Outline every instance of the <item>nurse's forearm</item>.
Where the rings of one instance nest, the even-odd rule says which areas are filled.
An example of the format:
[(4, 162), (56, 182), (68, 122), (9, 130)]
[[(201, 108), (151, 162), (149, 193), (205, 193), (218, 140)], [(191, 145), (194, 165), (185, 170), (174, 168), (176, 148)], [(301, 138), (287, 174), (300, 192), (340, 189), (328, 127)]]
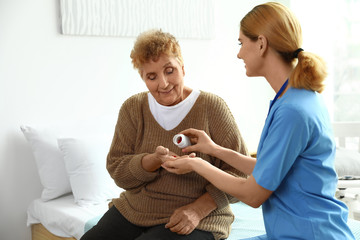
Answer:
[(247, 179), (236, 177), (227, 173), (205, 161), (200, 161), (196, 160), (190, 163), (193, 170), (205, 178), (210, 182), (216, 187), (221, 190), (235, 197), (241, 201), (255, 208), (259, 207), (262, 203), (268, 199), (272, 192), (258, 185), (252, 175)]
[(227, 173), (205, 161), (201, 160), (202, 161), (195, 161), (195, 162), (190, 165), (192, 165), (192, 169), (200, 175), (207, 179), (210, 182), (216, 187), (222, 191), (223, 191), (239, 199), (240, 201), (243, 198), (241, 189), (239, 189), (243, 183), (245, 183), (246, 179), (236, 177)]
[(249, 156), (244, 155), (230, 149), (217, 145), (213, 150), (212, 154), (211, 155), (222, 160), (233, 167), (239, 170), (248, 175), (250, 175), (252, 172), (255, 166), (256, 162), (256, 158), (253, 158)]

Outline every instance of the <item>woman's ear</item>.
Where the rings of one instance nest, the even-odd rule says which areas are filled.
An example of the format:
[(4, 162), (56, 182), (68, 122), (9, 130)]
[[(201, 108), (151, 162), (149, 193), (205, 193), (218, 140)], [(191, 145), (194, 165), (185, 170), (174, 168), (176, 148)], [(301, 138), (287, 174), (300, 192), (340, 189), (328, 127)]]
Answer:
[(263, 35), (259, 35), (258, 38), (258, 43), (260, 56), (263, 56), (267, 50), (268, 46), (268, 42), (266, 37)]
[(182, 67), (183, 76), (185, 76), (184, 64)]

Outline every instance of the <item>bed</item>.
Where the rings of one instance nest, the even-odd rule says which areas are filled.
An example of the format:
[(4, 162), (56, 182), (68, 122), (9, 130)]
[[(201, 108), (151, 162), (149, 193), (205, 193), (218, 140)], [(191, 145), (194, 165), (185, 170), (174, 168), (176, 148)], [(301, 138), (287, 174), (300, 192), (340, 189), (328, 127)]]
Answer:
[(27, 212), (27, 225), (32, 227), (32, 239), (56, 239), (55, 236), (59, 239), (79, 239), (84, 233), (87, 230), (95, 224), (94, 220), (100, 217), (108, 208), (108, 202), (106, 201), (100, 204), (85, 206), (80, 206), (75, 203), (74, 197), (72, 194), (68, 194), (59, 198), (46, 202), (39, 198), (33, 201), (29, 206)]
[[(73, 240), (78, 239), (89, 229), (94, 225), (95, 225), (107, 208), (107, 204), (103, 204), (93, 209), (81, 209), (73, 203), (73, 197), (70, 195), (55, 200), (51, 202), (43, 202), (39, 199), (35, 200), (38, 210), (43, 209), (42, 213), (40, 214), (34, 211), (34, 206), (30, 206), (28, 212), (28, 226), (31, 226), (33, 240)], [(256, 209), (250, 207), (240, 202), (231, 205), (235, 218), (230, 235), (227, 240), (237, 240), (249, 237), (265, 234), (265, 230), (263, 222), (261, 207)], [(360, 222), (349, 218), (348, 223), (354, 234), (356, 239), (360, 239)], [(35, 219), (33, 215), (37, 215), (39, 219)], [(45, 208), (47, 213), (43, 212)], [(65, 208), (67, 212), (63, 212)], [(63, 220), (67, 221), (69, 222), (63, 222)]]
[[(58, 131), (62, 128), (42, 128), (24, 125), (20, 127), (31, 147), (43, 187), (41, 197), (32, 201), (28, 208), (27, 215), (27, 226), (31, 227), (32, 240), (50, 240), (79, 239), (89, 229), (94, 226), (108, 208), (108, 204), (111, 198), (118, 196), (122, 190), (115, 186), (105, 171), (99, 171), (100, 167), (95, 162), (105, 163), (97, 159), (105, 159), (109, 147), (99, 148), (99, 146), (110, 146), (113, 129), (104, 127), (112, 124), (107, 121), (100, 122), (96, 121), (96, 131), (92, 124), (82, 124), (82, 132), (87, 134), (74, 134), (74, 127), (69, 131)], [(360, 203), (358, 196), (360, 189), (359, 171), (360, 167), (360, 123), (334, 123), (334, 131), (338, 145), (335, 166), (340, 179), (336, 196), (350, 207), (348, 223), (356, 238), (360, 240)], [(265, 234), (261, 208), (254, 209), (240, 202), (231, 205), (235, 218), (228, 240), (240, 239)], [(92, 180), (100, 183), (88, 185), (83, 183)], [(345, 141), (348, 136), (352, 138), (350, 142)]]
[[(108, 204), (106, 203), (95, 206), (87, 207), (80, 207), (74, 203), (74, 198), (71, 194), (53, 200), (45, 202), (40, 199), (34, 200), (29, 207), (27, 212), (28, 218), (27, 225), (32, 227), (32, 240), (78, 239), (97, 222), (105, 211), (107, 210)], [(257, 209), (254, 209), (242, 203), (232, 204), (232, 209), (235, 215), (237, 216), (233, 225), (232, 234), (228, 239), (233, 240), (253, 236), (260, 235), (265, 233), (262, 217), (261, 208)]]

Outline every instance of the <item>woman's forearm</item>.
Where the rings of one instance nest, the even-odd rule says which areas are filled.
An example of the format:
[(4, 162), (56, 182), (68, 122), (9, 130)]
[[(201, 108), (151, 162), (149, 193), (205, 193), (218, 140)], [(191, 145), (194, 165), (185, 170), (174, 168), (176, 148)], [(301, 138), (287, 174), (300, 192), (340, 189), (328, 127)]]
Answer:
[(143, 157), (141, 162), (143, 169), (149, 172), (153, 172), (157, 170), (161, 167), (162, 161), (157, 157), (155, 153), (151, 153), (153, 154), (148, 154)]
[(192, 170), (196, 172), (200, 175), (207, 179), (210, 182), (216, 187), (222, 191), (223, 191), (237, 198), (242, 201), (242, 196), (238, 194), (242, 192), (239, 188), (235, 187), (246, 181), (246, 179), (233, 176), (233, 175), (227, 173), (205, 161), (196, 159), (193, 159), (196, 161), (191, 161), (191, 166)]
[(247, 179), (236, 177), (229, 174), (216, 167), (205, 161), (197, 159), (193, 159), (190, 164), (193, 171), (204, 177), (216, 187), (221, 190), (235, 197), (241, 201), (255, 208), (260, 206), (272, 193), (272, 191), (266, 189), (257, 184), (253, 176), (252, 175)]
[(256, 158), (254, 158), (242, 154), (227, 148), (221, 147), (223, 146), (216, 145), (213, 150), (211, 154), (213, 156), (222, 160), (233, 167), (241, 171), (247, 175), (251, 174), (255, 166), (256, 162)]
[(217, 208), (217, 206), (215, 202), (209, 193), (205, 193), (192, 203), (195, 207), (198, 213), (201, 218), (202, 219), (209, 215), (211, 212)]

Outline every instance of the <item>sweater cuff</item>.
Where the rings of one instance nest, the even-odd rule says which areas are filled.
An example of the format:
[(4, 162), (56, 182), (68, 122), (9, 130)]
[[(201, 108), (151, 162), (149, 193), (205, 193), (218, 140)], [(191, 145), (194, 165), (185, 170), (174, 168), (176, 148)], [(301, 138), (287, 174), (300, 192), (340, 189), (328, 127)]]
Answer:
[(159, 170), (153, 172), (149, 172), (142, 168), (142, 158), (148, 153), (143, 153), (145, 154), (139, 154), (135, 156), (134, 157), (130, 162), (129, 165), (129, 170), (133, 177), (140, 181), (144, 182), (148, 182), (153, 180), (154, 179), (155, 179), (159, 172)]
[(207, 192), (208, 192), (213, 199), (217, 205), (217, 209), (219, 210), (229, 206), (229, 202), (226, 194), (222, 191), (221, 191), (213, 185), (212, 184), (208, 184), (206, 187)]

